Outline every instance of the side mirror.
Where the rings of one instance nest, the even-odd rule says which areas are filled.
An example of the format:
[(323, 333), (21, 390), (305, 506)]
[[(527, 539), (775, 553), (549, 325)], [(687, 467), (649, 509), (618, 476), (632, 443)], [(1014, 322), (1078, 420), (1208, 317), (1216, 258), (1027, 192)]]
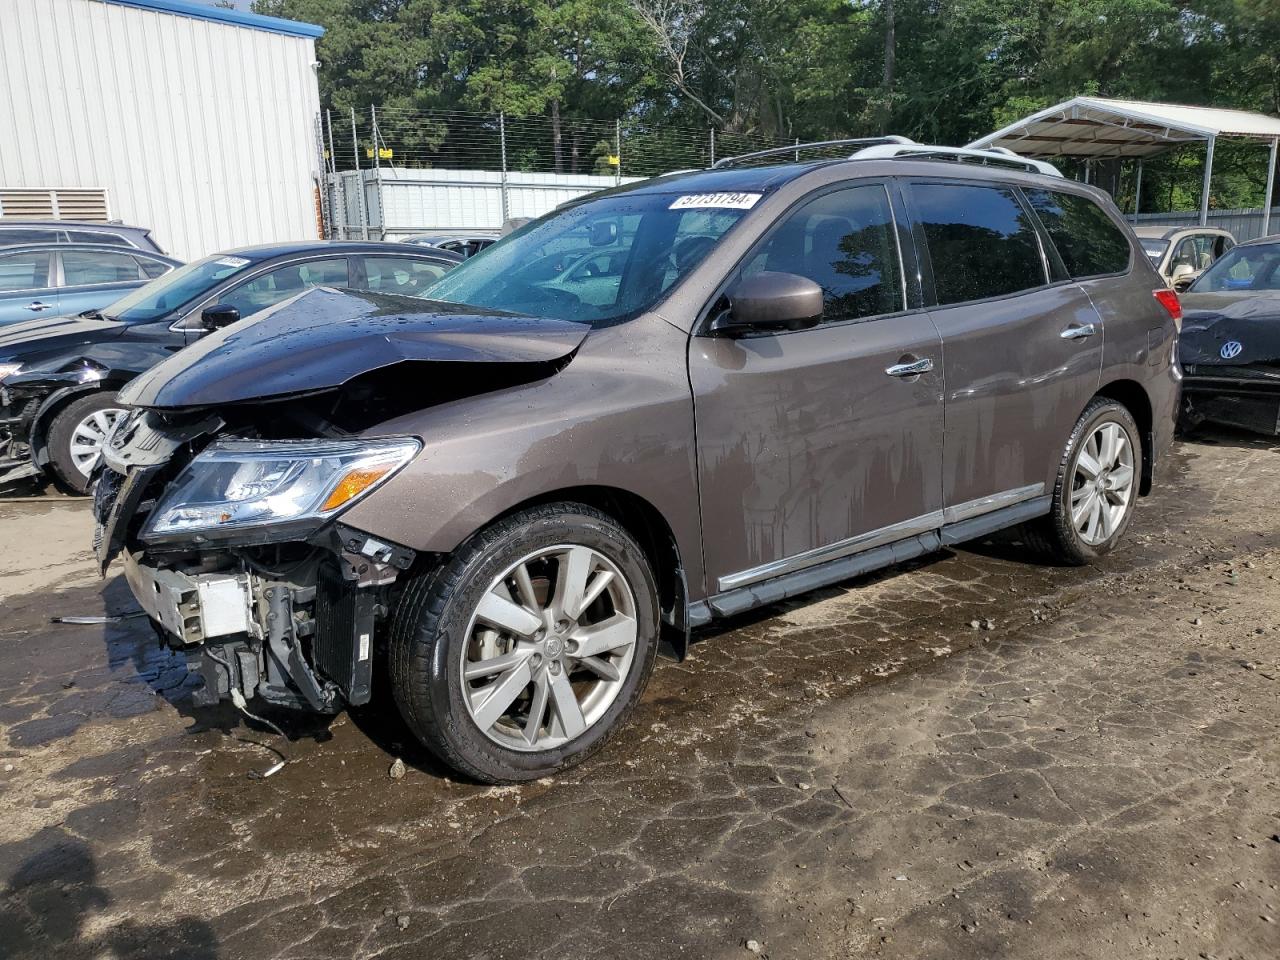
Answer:
[(793, 331), (813, 327), (820, 321), (824, 310), (823, 293), (821, 287), (810, 279), (793, 274), (765, 271), (742, 279), (726, 292), (730, 307), (711, 323), (711, 332), (722, 336), (738, 336), (752, 332)]
[(1173, 269), (1170, 281), (1172, 287), (1176, 290), (1185, 290), (1194, 281), (1197, 271), (1192, 265), (1183, 263), (1177, 266)]
[(213, 331), (237, 322), (241, 318), (238, 309), (234, 306), (227, 304), (215, 304), (205, 309), (201, 315), (201, 325), (205, 331)]

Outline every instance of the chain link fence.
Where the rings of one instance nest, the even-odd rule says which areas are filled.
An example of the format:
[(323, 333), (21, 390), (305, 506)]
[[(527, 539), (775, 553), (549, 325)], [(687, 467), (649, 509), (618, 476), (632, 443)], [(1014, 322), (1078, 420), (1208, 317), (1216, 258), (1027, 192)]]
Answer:
[(316, 122), (317, 153), (327, 182), (318, 199), (326, 237), (396, 239), (417, 233), (496, 230), (511, 217), (538, 216), (574, 196), (640, 178), (707, 167), (725, 157), (796, 144), (788, 138), (722, 132), (709, 127), (653, 126), (625, 120), (514, 116), (450, 110), (418, 110), (372, 106), (366, 112), (324, 110)]
[(656, 126), (621, 120), (517, 116), (446, 110), (416, 110), (373, 106), (363, 113), (324, 111), (323, 138), (329, 168), (332, 172), (393, 166), (409, 169), (455, 169), (627, 177), (647, 177), (682, 169), (706, 168), (723, 157), (785, 146), (798, 141), (754, 134), (726, 133), (707, 127)]

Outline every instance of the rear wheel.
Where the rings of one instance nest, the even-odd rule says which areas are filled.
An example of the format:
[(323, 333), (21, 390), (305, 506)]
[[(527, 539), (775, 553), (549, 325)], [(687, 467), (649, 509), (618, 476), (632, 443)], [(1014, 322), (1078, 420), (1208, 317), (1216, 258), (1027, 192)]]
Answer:
[(1125, 406), (1104, 396), (1092, 399), (1078, 421), (1066, 446), (1055, 484), (1051, 514), (1023, 529), (1027, 543), (1060, 561), (1078, 566), (1111, 551), (1126, 531), (1134, 511), (1142, 469), (1142, 451), (1139, 429)]
[(585, 759), (601, 747), (630, 714), (651, 673), (657, 649), (658, 601), (652, 573), (640, 546), (608, 516), (584, 505), (563, 503), (534, 508), (508, 517), (472, 538), (443, 565), (409, 583), (392, 627), (391, 678), (399, 708), (416, 735), (445, 762), (477, 780), (508, 782), (544, 777)]
[(119, 405), (115, 391), (101, 391), (74, 400), (59, 412), (51, 422), (48, 434), (49, 456), (52, 469), (60, 483), (75, 493), (84, 494), (88, 492), (90, 474), (99, 461), (106, 438), (115, 423), (126, 411)]

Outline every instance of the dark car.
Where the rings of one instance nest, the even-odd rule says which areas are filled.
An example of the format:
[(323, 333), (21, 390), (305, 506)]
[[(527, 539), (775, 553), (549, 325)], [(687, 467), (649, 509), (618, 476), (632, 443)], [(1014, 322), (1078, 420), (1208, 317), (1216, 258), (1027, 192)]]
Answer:
[[(1178, 305), (1106, 194), (1008, 155), (882, 142), (840, 161), (722, 169), (653, 179), (584, 198), (520, 229), (439, 280), (428, 302), (379, 293), (315, 290), (211, 336), (139, 377), (120, 398), (132, 410), (111, 436), (95, 496), (100, 564), (122, 553), (129, 586), (163, 635), (205, 679), (200, 701), (261, 699), (323, 713), (371, 701), (384, 666), (395, 702), (413, 733), (448, 763), (478, 780), (514, 781), (546, 776), (595, 752), (637, 705), (663, 638), (682, 656), (690, 629), (1021, 523), (1022, 540), (1067, 562), (1084, 563), (1117, 547), (1173, 433), (1180, 380), (1174, 357)], [(581, 264), (603, 250), (609, 262), (584, 292), (554, 275), (521, 271), (552, 256)]]
[(464, 258), (469, 258), (486, 249), (499, 239), (497, 234), (424, 234), (407, 237), (403, 242), (415, 245), (428, 246), (457, 253)]
[(0, 327), (46, 315), (53, 316), (101, 308), (121, 298), (124, 294), (169, 272), (182, 262), (161, 255), (121, 247), (75, 244), (37, 244), (0, 247)]
[(98, 309), (71, 316), (34, 320), (0, 328), (0, 482), (51, 470), (68, 489), (85, 493), (105, 436), (121, 412), (115, 393), (135, 376), (204, 335), (212, 327), (229, 324), (317, 285), (418, 296), (462, 258), (456, 254), (419, 247), (369, 242), (326, 243), (312, 242), (255, 247), (218, 254), (186, 265)]
[(42, 243), (70, 243), (125, 246), (152, 253), (165, 254), (165, 250), (156, 243), (149, 229), (117, 223), (84, 221), (22, 219), (0, 217), (0, 246)]
[(1207, 420), (1272, 436), (1280, 435), (1280, 235), (1241, 243), (1214, 263), (1182, 297), (1185, 311), (1179, 345), (1180, 359), (1185, 373), (1181, 426), (1188, 430)]

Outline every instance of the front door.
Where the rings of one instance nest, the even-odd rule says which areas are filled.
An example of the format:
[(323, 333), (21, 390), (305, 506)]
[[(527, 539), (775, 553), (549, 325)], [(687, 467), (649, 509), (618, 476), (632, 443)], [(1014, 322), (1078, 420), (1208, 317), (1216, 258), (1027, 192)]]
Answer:
[[(739, 338), (695, 336), (690, 344), (689, 365), (695, 408), (698, 467), (708, 594), (722, 593), (938, 527), (941, 507), (942, 405), (941, 344), (929, 315), (907, 302), (898, 231), (885, 184), (865, 183), (826, 192), (804, 202), (766, 235), (730, 281), (763, 270), (803, 275), (825, 290), (823, 322), (811, 329)], [(931, 368), (913, 375), (906, 366), (913, 362)]]
[(1052, 282), (1049, 259), (1034, 224), (1031, 210), (1014, 188), (965, 182), (915, 182), (908, 187), (913, 215), (925, 240), (937, 304), (930, 312), (945, 345), (946, 421), (943, 494), (949, 523), (1051, 493), (1056, 471), (1072, 427), (1099, 385), (1103, 325), (1085, 291), (1068, 279)]

